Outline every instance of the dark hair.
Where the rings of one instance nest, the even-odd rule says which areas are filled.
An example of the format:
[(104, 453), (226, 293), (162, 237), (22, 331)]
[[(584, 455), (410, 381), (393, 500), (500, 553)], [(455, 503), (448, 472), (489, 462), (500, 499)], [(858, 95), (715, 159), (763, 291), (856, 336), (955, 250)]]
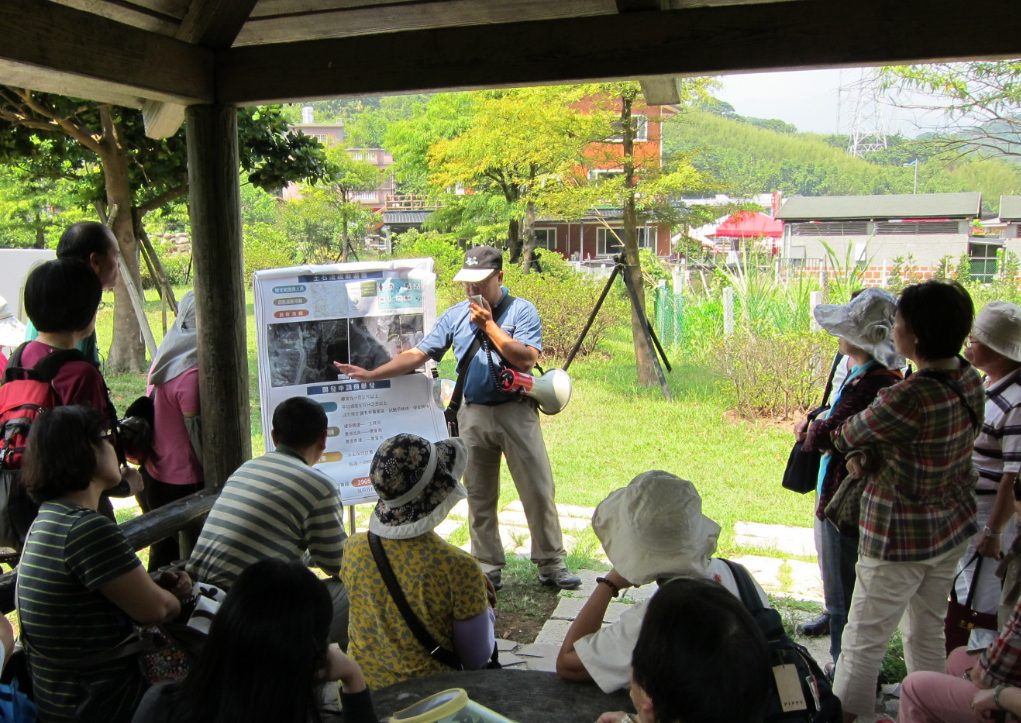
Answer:
[(721, 585), (704, 579), (681, 578), (662, 585), (650, 601), (633, 654), (632, 665), (634, 678), (651, 700), (658, 723), (724, 723), (761, 721), (770, 689), (771, 670), (766, 642), (760, 628), (739, 600)]
[(111, 230), (101, 223), (90, 221), (74, 223), (65, 230), (59, 240), (56, 252), (58, 258), (72, 258), (89, 264), (91, 255), (105, 256), (110, 252), (111, 244), (116, 245), (117, 241)]
[(24, 301), (27, 314), (39, 332), (61, 332), (78, 331), (87, 328), (96, 315), (102, 294), (101, 282), (88, 265), (79, 260), (70, 258), (52, 260), (39, 265), (28, 276), (25, 287)]
[(39, 415), (31, 428), (23, 461), (21, 479), (32, 499), (40, 503), (57, 498), (68, 492), (82, 490), (88, 487), (97, 466), (95, 446), (100, 443), (106, 430), (102, 416), (94, 408), (82, 405), (57, 406)]
[(897, 311), (917, 339), (916, 351), (923, 359), (937, 359), (955, 356), (960, 353), (963, 344), (971, 329), (974, 317), (974, 307), (968, 292), (956, 282), (931, 280), (906, 287), (901, 293), (897, 306)]
[(327, 416), (321, 405), (315, 401), (306, 397), (292, 397), (279, 404), (274, 411), (272, 421), (272, 432), (277, 443), (296, 449), (308, 447), (319, 440), (327, 428)]
[(177, 718), (195, 723), (218, 723), (229, 720), (283, 723), (306, 723), (320, 720), (321, 685), (317, 681), (318, 674), (325, 664), (332, 610), (331, 598), (324, 584), (309, 570), (297, 561), (266, 559), (251, 565), (237, 579), (213, 621), (204, 649), (180, 689), (181, 711)]

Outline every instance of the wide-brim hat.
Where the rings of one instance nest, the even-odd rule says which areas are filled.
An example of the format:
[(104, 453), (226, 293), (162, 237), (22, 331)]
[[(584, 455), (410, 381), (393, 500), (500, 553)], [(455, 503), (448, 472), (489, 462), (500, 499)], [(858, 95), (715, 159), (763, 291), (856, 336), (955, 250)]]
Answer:
[(459, 283), (477, 283), (483, 281), (492, 275), (502, 270), (503, 258), (501, 251), (491, 246), (478, 246), (467, 250), (463, 267), (455, 276), (453, 280)]
[(893, 328), (896, 311), (896, 298), (888, 291), (868, 287), (846, 305), (823, 304), (816, 306), (813, 312), (816, 320), (822, 328), (831, 334), (845, 339), (854, 346), (867, 352), (886, 368), (895, 369), (904, 366), (905, 360), (895, 349), (893, 339)]
[(705, 577), (719, 537), (720, 527), (716, 522), (702, 514), (700, 496), (691, 482), (661, 470), (652, 470), (638, 475), (625, 487), (614, 491), (596, 507), (592, 520), (592, 526), (615, 570), (632, 584), (642, 585), (658, 578), (684, 576)]
[(370, 479), (379, 498), (369, 522), (368, 530), (387, 539), (406, 539), (419, 536), (434, 529), (460, 500), (467, 497), (466, 489), (459, 482), (466, 465), (466, 450), (462, 441), (456, 437), (434, 443), (414, 434), (399, 434), (384, 441), (377, 450), (370, 466)]
[(976, 316), (970, 336), (990, 349), (1015, 362), (1021, 362), (1021, 307), (1012, 303), (1001, 301), (992, 301)]
[(25, 341), (26, 326), (14, 316), (9, 307), (5, 298), (0, 295), (0, 346), (9, 347), (16, 347)]

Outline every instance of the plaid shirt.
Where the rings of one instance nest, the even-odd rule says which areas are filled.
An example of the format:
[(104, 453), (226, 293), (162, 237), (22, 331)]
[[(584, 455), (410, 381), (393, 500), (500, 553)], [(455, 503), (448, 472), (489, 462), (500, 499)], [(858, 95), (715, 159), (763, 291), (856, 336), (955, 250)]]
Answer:
[(972, 492), (977, 477), (972, 462), (972, 448), (978, 430), (961, 397), (944, 382), (949, 382), (960, 391), (978, 421), (983, 417), (984, 395), (979, 374), (962, 359), (962, 368), (953, 371), (916, 373), (900, 384), (881, 390), (871, 406), (851, 418), (833, 434), (834, 448), (846, 454), (854, 450), (865, 451), (868, 479), (861, 505), (859, 554), (889, 561), (916, 561), (930, 559), (951, 550), (976, 531), (976, 507)]
[(981, 653), (978, 663), (982, 684), (990, 688), (1000, 684), (1015, 686), (1021, 686), (1021, 601), (993, 642)]

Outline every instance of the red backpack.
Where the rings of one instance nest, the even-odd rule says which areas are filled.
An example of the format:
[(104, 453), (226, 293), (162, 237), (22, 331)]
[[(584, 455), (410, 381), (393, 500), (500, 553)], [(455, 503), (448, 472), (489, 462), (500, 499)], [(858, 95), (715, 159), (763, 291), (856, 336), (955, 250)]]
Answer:
[(61, 404), (51, 382), (64, 364), (73, 361), (88, 361), (78, 349), (60, 350), (49, 354), (31, 368), (21, 367), (21, 356), (28, 342), (17, 348), (10, 358), (0, 385), (0, 546), (20, 549), (28, 529), (38, 510), (38, 506), (26, 494), (19, 479), (25, 447), (34, 421), (44, 412)]

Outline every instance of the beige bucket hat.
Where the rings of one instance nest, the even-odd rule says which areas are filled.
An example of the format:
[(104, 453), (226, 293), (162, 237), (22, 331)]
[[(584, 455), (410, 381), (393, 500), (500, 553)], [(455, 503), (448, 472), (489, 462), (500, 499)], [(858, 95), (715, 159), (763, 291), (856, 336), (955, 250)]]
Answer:
[(976, 316), (970, 336), (990, 349), (1015, 362), (1021, 362), (1021, 307), (1012, 303), (1001, 301), (992, 301)]
[(721, 526), (702, 514), (700, 496), (691, 482), (661, 470), (652, 470), (638, 475), (625, 487), (614, 491), (597, 507), (592, 519), (593, 528), (615, 570), (632, 584), (641, 585), (662, 577), (693, 576), (706, 577), (710, 559), (716, 549)]

